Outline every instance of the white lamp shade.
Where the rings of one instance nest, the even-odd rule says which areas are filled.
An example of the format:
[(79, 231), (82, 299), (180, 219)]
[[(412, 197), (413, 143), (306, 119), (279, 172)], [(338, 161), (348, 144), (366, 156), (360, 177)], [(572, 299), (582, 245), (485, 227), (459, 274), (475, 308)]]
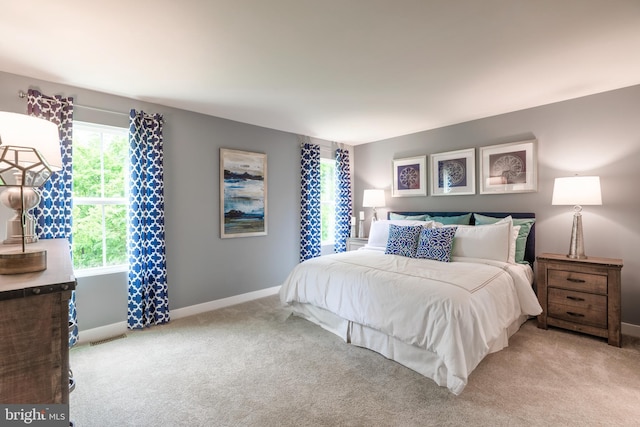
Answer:
[(598, 176), (575, 176), (571, 177), (555, 178), (552, 200), (552, 205), (602, 205), (600, 179)]
[(54, 123), (47, 120), (21, 114), (9, 112), (0, 112), (0, 139), (2, 146), (9, 146), (33, 148), (39, 151), (53, 171), (62, 170), (62, 162), (58, 126)]
[(365, 189), (363, 196), (363, 207), (385, 207), (385, 197), (384, 190), (378, 189)]

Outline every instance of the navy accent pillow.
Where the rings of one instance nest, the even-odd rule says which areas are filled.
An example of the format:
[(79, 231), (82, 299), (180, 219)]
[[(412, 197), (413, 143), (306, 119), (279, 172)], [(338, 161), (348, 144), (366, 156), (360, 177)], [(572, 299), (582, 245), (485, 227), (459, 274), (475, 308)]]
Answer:
[(435, 260), (443, 262), (450, 262), (453, 240), (457, 229), (454, 225), (453, 227), (448, 227), (429, 229), (423, 229), (420, 234), (418, 245), (416, 253), (416, 258), (421, 258)]
[(393, 224), (389, 224), (389, 235), (385, 251), (385, 254), (390, 254), (399, 255), (407, 257), (415, 257), (420, 233), (423, 229), (423, 226), (400, 226)]

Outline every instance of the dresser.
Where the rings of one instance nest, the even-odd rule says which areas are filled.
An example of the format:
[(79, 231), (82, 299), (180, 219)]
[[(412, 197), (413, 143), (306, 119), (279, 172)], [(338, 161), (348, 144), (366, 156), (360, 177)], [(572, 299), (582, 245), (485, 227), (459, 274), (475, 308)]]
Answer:
[(623, 264), (621, 259), (590, 257), (586, 259), (570, 259), (565, 255), (544, 253), (537, 257), (537, 274), (536, 278), (538, 298), (543, 309), (542, 314), (538, 316), (538, 327), (546, 330), (549, 325), (606, 338), (610, 345), (621, 347), (621, 271)]
[[(68, 303), (76, 284), (72, 268), (68, 241), (64, 239), (50, 239), (27, 245), (27, 250), (44, 248), (47, 252), (47, 269), (40, 272), (9, 275), (0, 275), (0, 382), (0, 403), (29, 404), (68, 403), (69, 395), (69, 334)], [(21, 245), (0, 245), (0, 252), (20, 250)]]

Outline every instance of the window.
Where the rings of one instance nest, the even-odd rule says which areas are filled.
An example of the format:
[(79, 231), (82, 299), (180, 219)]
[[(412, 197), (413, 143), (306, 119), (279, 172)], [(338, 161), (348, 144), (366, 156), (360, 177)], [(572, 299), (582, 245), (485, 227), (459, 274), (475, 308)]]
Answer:
[(320, 170), (321, 204), (321, 245), (333, 245), (335, 237), (335, 169), (336, 163), (334, 159), (321, 158)]
[(72, 247), (74, 268), (78, 270), (110, 268), (117, 266), (124, 266), (128, 265), (126, 244), (127, 224), (127, 188), (128, 154), (128, 129), (80, 122), (75, 121), (73, 132), (73, 243)]

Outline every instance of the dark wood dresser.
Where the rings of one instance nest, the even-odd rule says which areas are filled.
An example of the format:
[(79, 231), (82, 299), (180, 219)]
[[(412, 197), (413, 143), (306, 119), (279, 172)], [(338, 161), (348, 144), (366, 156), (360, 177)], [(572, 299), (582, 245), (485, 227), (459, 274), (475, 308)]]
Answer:
[[(68, 305), (71, 294), (77, 284), (72, 269), (68, 240), (64, 239), (50, 239), (27, 245), (27, 250), (36, 249), (47, 249), (47, 269), (41, 272), (9, 275), (0, 275), (0, 402), (10, 404), (29, 404), (68, 403), (69, 395), (69, 332)], [(20, 250), (21, 245), (0, 245), (0, 252)]]
[(621, 270), (623, 263), (621, 259), (590, 257), (586, 259), (570, 259), (565, 255), (544, 253), (537, 257), (537, 286), (538, 298), (543, 309), (542, 314), (538, 316), (538, 327), (546, 329), (548, 325), (585, 333), (605, 338), (610, 345), (621, 347)]

